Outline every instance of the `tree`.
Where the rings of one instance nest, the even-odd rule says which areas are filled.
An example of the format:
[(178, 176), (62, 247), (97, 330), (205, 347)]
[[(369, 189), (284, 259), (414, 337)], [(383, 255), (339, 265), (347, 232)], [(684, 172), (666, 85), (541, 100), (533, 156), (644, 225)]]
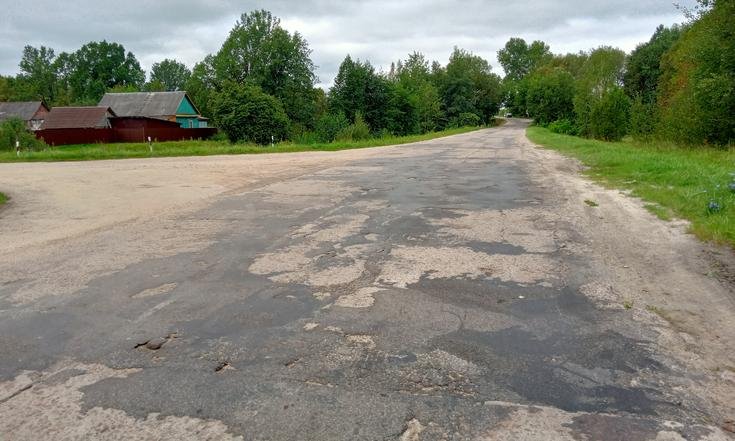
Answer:
[(599, 99), (594, 101), (591, 107), (591, 113), (590, 122), (587, 128), (587, 134), (591, 137), (607, 141), (619, 141), (627, 134), (629, 126), (630, 112), (630, 100), (621, 87), (615, 87), (608, 91)]
[(56, 68), (62, 84), (69, 88), (72, 101), (81, 104), (92, 104), (98, 102), (105, 92), (116, 86), (129, 87), (139, 90), (143, 85), (145, 78), (145, 74), (134, 55), (130, 52), (126, 52), (124, 47), (117, 43), (102, 42), (89, 42), (72, 54), (61, 53), (56, 61)]
[(151, 76), (148, 88), (151, 88), (164, 91), (175, 91), (184, 90), (187, 82), (191, 76), (191, 72), (183, 63), (170, 59), (164, 59), (163, 61), (153, 64), (151, 71)]
[(329, 93), (329, 104), (330, 112), (336, 113), (343, 112), (350, 121), (354, 123), (356, 113), (361, 113), (367, 123), (373, 131), (377, 132), (387, 127), (388, 110), (390, 99), (387, 80), (376, 74), (372, 65), (368, 62), (355, 61), (348, 55), (341, 64), (333, 85)]
[(462, 49), (455, 48), (445, 69), (437, 77), (445, 115), (451, 121), (455, 123), (460, 114), (467, 113), (473, 113), (479, 117), (483, 123), (488, 123), (494, 116), (500, 108), (501, 96), (501, 81), (499, 77), (491, 72), (491, 68), (488, 62), (480, 57)]
[(658, 96), (658, 133), (666, 138), (685, 143), (708, 143), (725, 145), (735, 140), (735, 33), (735, 2), (728, 0), (714, 0), (702, 3), (701, 15), (683, 33), (681, 37), (663, 57), (661, 66), (662, 72)]
[(604, 99), (608, 93), (615, 91), (622, 86), (625, 58), (625, 52), (611, 47), (601, 47), (591, 52), (584, 64), (579, 78), (576, 82), (576, 89), (574, 101), (574, 108), (578, 127), (583, 136), (594, 136), (592, 128), (595, 107)]
[(675, 26), (667, 28), (661, 24), (648, 42), (638, 45), (628, 58), (626, 64), (626, 71), (624, 77), (625, 92), (632, 98), (640, 97), (643, 103), (655, 103), (661, 71), (660, 66), (663, 56), (681, 36), (682, 28)]
[(240, 84), (228, 82), (223, 85), (222, 90), (213, 94), (211, 103), (216, 122), (231, 142), (248, 141), (263, 145), (267, 145), (273, 141), (278, 142), (287, 138), (289, 121), (281, 103), (278, 99), (265, 93), (257, 86), (250, 84)]
[(506, 43), (505, 47), (498, 52), (498, 59), (506, 74), (506, 78), (512, 81), (520, 81), (535, 70), (538, 67), (550, 60), (552, 56), (549, 46), (545, 43), (541, 41), (535, 41), (529, 45), (524, 39), (518, 38), (512, 38)]
[(55, 98), (56, 84), (57, 80), (56, 71), (54, 67), (55, 54), (53, 49), (42, 46), (38, 48), (30, 46), (25, 46), (21, 60), (19, 64), (20, 70), (19, 80), (25, 80), (29, 88), (30, 93), (34, 95), (36, 99), (41, 99), (47, 102), (53, 102)]
[(238, 83), (247, 82), (258, 86), (266, 93), (278, 98), (283, 104), (287, 113), (294, 121), (311, 126), (314, 122), (314, 98), (313, 87), (316, 80), (314, 64), (310, 58), (311, 52), (306, 41), (299, 33), (291, 34), (280, 26), (280, 20), (267, 11), (259, 10), (241, 16), (220, 50), (211, 61), (216, 80), (220, 85), (227, 81)]
[(185, 84), (185, 89), (204, 116), (212, 117), (212, 113), (210, 103), (211, 97), (217, 88), (217, 81), (214, 69), (214, 56), (208, 55), (203, 61), (196, 64), (193, 69), (191, 75)]
[[(422, 53), (414, 52), (405, 61), (400, 60), (393, 66), (393, 74), (389, 74), (389, 78), (394, 82), (395, 86), (393, 93), (402, 97), (393, 96), (391, 101), (395, 102), (401, 100), (405, 101), (404, 110), (401, 114), (404, 119), (402, 126), (411, 128), (409, 133), (418, 132), (423, 133), (434, 130), (439, 126), (442, 115), (441, 108), (441, 102), (438, 91), (432, 80), (432, 74), (428, 62)], [(409, 107), (406, 103), (410, 105), (411, 112), (407, 112)]]
[(560, 68), (552, 68), (550, 69), (542, 69), (528, 77), (528, 87), (526, 100), (529, 114), (539, 124), (546, 125), (558, 120), (574, 118), (574, 101), (575, 85), (573, 76), (568, 72)]
[(570, 53), (563, 55), (555, 55), (537, 68), (540, 69), (548, 69), (559, 68), (568, 72), (576, 79), (580, 77), (585, 63), (589, 57), (588, 53), (582, 52), (577, 53)]

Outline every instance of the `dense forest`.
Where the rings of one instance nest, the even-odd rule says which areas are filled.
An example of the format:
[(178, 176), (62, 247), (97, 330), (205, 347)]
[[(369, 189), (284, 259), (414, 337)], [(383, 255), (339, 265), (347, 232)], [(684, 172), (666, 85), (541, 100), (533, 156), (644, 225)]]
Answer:
[(563, 55), (554, 54), (545, 42), (512, 38), (497, 55), (506, 78), (494, 74), (488, 61), (456, 46), (446, 65), (429, 61), (418, 51), (392, 64), (388, 72), (377, 71), (370, 62), (346, 56), (328, 93), (319, 88), (308, 42), (298, 32), (289, 33), (271, 13), (261, 10), (242, 15), (217, 53), (210, 55), (190, 69), (176, 60), (166, 59), (154, 64), (148, 77), (133, 54), (116, 42), (91, 42), (71, 53), (58, 53), (48, 47), (24, 47), (18, 76), (0, 78), (0, 101), (44, 100), (52, 106), (96, 104), (105, 92), (185, 90), (231, 141), (269, 142), (273, 139), (306, 142), (330, 142), (336, 139), (363, 139), (371, 136), (416, 134), (457, 126), (489, 124), (502, 108), (515, 116), (527, 116), (554, 131), (613, 141), (627, 136), (669, 139), (680, 143), (728, 145), (735, 137), (735, 0), (700, 0), (700, 7), (688, 12), (689, 22), (668, 28), (660, 26), (649, 40), (629, 54), (613, 47), (601, 47), (590, 51)]

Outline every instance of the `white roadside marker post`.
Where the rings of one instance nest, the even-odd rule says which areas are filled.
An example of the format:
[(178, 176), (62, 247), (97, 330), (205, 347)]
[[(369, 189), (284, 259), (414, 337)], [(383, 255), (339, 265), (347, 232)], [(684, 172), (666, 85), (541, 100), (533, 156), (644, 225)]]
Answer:
[(150, 136), (148, 136), (147, 139), (149, 147), (149, 150), (152, 155), (153, 151), (152, 140)]
[(19, 140), (16, 139), (15, 148), (16, 146), (16, 154), (18, 158), (20, 155), (20, 145)]

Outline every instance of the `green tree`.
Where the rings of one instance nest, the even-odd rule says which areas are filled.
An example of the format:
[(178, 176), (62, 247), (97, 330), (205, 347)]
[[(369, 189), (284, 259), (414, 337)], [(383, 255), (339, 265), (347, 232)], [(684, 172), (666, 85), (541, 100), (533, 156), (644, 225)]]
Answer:
[(397, 135), (404, 135), (414, 133), (424, 133), (436, 129), (441, 123), (442, 114), (439, 93), (433, 81), (433, 75), (428, 62), (422, 53), (414, 52), (405, 60), (399, 60), (391, 65), (391, 70), (385, 78), (389, 84), (388, 92), (389, 98), (387, 114), (388, 119), (387, 126), (390, 132)]
[(329, 93), (329, 104), (330, 112), (336, 113), (343, 112), (351, 122), (355, 122), (355, 115), (359, 112), (373, 131), (377, 132), (387, 127), (389, 102), (390, 98), (388, 87), (388, 81), (376, 74), (372, 65), (368, 62), (355, 61), (348, 55), (341, 64), (333, 85)]
[(177, 91), (184, 90), (187, 82), (191, 76), (191, 72), (184, 64), (172, 59), (166, 59), (152, 65), (150, 81), (146, 88), (166, 91)]
[(28, 86), (30, 94), (35, 95), (35, 98), (44, 100), (49, 103), (54, 102), (57, 83), (57, 77), (56, 70), (54, 66), (55, 54), (53, 49), (42, 46), (38, 48), (30, 46), (25, 46), (22, 58), (19, 64), (20, 72), (19, 79), (26, 82)]
[(506, 44), (498, 53), (498, 59), (506, 74), (506, 78), (512, 81), (520, 81), (535, 70), (535, 69), (549, 61), (552, 57), (549, 46), (545, 43), (541, 41), (534, 41), (529, 45), (524, 39), (518, 38), (511, 38)]
[(591, 137), (607, 141), (619, 141), (627, 134), (629, 125), (630, 111), (630, 100), (621, 87), (615, 87), (607, 91), (601, 98), (596, 100), (592, 103), (591, 110), (590, 122), (587, 128), (587, 134)]
[(658, 134), (682, 143), (707, 143), (725, 145), (735, 140), (735, 32), (735, 2), (728, 0), (701, 1), (703, 7), (698, 16), (662, 60), (662, 72), (658, 97)]
[(193, 69), (191, 75), (186, 82), (184, 87), (187, 92), (204, 116), (213, 117), (210, 102), (212, 95), (217, 89), (217, 81), (214, 69), (214, 56), (208, 55), (203, 61), (196, 64)]
[(660, 25), (649, 41), (638, 46), (627, 59), (624, 79), (625, 90), (631, 98), (640, 97), (644, 103), (653, 103), (656, 99), (658, 84), (661, 74), (660, 66), (662, 57), (674, 44), (681, 37), (682, 29), (678, 26), (667, 28)]
[(593, 111), (606, 96), (613, 91), (617, 91), (622, 85), (625, 59), (625, 52), (611, 47), (601, 47), (591, 52), (584, 64), (579, 78), (576, 82), (576, 88), (574, 102), (574, 107), (578, 129), (582, 135), (592, 137), (596, 135), (593, 128), (595, 113)]
[(529, 76), (527, 80), (528, 87), (526, 101), (529, 114), (538, 124), (545, 125), (563, 119), (571, 119), (574, 115), (574, 102), (575, 84), (573, 76), (568, 72), (560, 68), (542, 69)]
[(145, 79), (145, 74), (134, 55), (130, 52), (126, 52), (124, 47), (117, 43), (102, 42), (89, 42), (72, 54), (62, 53), (57, 57), (55, 65), (63, 86), (68, 88), (72, 102), (80, 104), (95, 104), (110, 89), (117, 86), (128, 87), (138, 90), (142, 87)]
[(491, 68), (488, 62), (480, 57), (462, 49), (455, 48), (445, 69), (440, 73), (436, 74), (445, 115), (451, 121), (456, 121), (460, 114), (471, 113), (478, 115), (483, 123), (488, 123), (499, 110), (502, 97), (502, 88), (500, 78), (491, 72)]
[(555, 55), (539, 67), (539, 69), (550, 69), (559, 68), (568, 72), (576, 79), (580, 77), (585, 63), (589, 57), (588, 53), (582, 52), (577, 53), (570, 53), (562, 55)]
[(264, 9), (242, 15), (219, 51), (211, 61), (217, 83), (222, 84), (226, 81), (241, 83), (247, 82), (257, 85), (266, 93), (278, 98), (282, 102), (289, 117), (295, 121), (313, 127), (315, 110), (315, 97), (313, 88), (316, 78), (314, 71), (315, 67), (310, 57), (311, 52), (305, 39), (298, 33), (291, 34), (280, 26), (280, 20)]
[(242, 84), (226, 82), (220, 91), (213, 94), (211, 103), (216, 123), (224, 132), (231, 142), (248, 141), (263, 145), (269, 144), (273, 140), (277, 142), (286, 139), (288, 133), (289, 121), (281, 103), (278, 99), (265, 93), (257, 86), (248, 83)]

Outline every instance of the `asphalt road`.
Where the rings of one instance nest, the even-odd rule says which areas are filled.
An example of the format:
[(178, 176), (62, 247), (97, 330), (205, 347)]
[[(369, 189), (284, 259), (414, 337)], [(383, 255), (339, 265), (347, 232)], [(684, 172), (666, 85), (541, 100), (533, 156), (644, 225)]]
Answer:
[[(141, 219), (32, 246), (34, 251), (0, 254), (0, 438), (4, 440), (66, 439), (423, 440), (680, 440), (732, 439), (735, 415), (735, 333), (730, 251), (697, 243), (680, 223), (663, 223), (647, 213), (639, 202), (619, 192), (603, 189), (580, 177), (578, 164), (533, 146), (524, 139), (525, 121), (511, 121), (507, 126), (411, 145), (344, 154), (342, 161), (303, 168), (294, 160), (288, 176), (208, 197), (199, 206), (175, 212), (164, 222)], [(0, 218), (24, 207), (16, 196), (13, 205), (0, 213)]]

